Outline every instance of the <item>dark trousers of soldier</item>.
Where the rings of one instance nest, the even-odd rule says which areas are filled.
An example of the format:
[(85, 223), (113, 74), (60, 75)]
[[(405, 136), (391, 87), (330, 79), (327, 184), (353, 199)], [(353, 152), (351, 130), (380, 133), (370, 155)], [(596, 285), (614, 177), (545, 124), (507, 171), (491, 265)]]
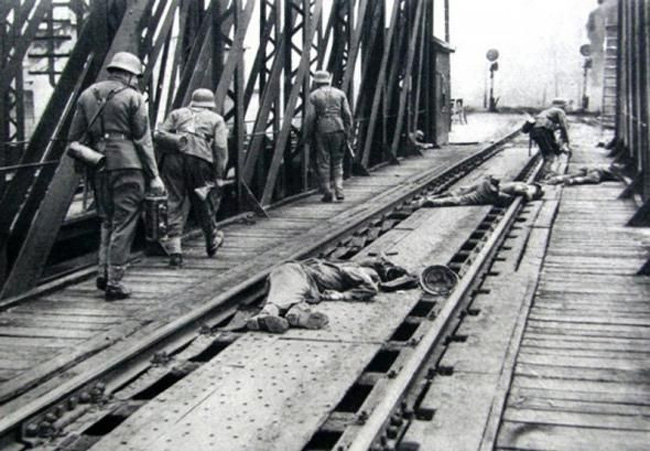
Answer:
[(541, 177), (543, 178), (556, 173), (555, 163), (559, 154), (561, 153), (559, 145), (553, 131), (543, 127), (535, 127), (530, 132), (530, 138), (539, 146), (544, 162), (541, 171)]
[(136, 169), (120, 169), (122, 170), (102, 171), (96, 173), (94, 179), (94, 187), (98, 214), (102, 220), (101, 227), (101, 237), (99, 255), (99, 275), (105, 274), (109, 284), (115, 284), (122, 279), (130, 255), (130, 251), (142, 205), (145, 193), (145, 177), (143, 171)]
[(316, 134), (314, 141), (316, 152), (316, 159), (323, 195), (328, 198), (332, 198), (332, 190), (338, 199), (343, 197), (343, 162), (345, 150), (345, 133), (342, 131), (323, 134)]
[(178, 152), (166, 154), (162, 163), (161, 176), (168, 193), (168, 230), (169, 240), (164, 243), (165, 247), (170, 254), (182, 254), (181, 243), (181, 238), (191, 207), (206, 239), (206, 245), (208, 249), (217, 237), (216, 213), (220, 202), (220, 191), (216, 186), (210, 190), (206, 190), (207, 196), (205, 200), (198, 196), (195, 189), (216, 185), (214, 168), (212, 163), (196, 157)]
[(319, 291), (313, 278), (308, 274), (303, 265), (297, 262), (287, 262), (273, 269), (269, 277), (269, 290), (266, 303), (263, 312), (272, 312), (272, 314), (278, 314), (283, 315), (289, 311), (293, 306), (305, 303), (307, 299), (316, 303), (319, 299)]

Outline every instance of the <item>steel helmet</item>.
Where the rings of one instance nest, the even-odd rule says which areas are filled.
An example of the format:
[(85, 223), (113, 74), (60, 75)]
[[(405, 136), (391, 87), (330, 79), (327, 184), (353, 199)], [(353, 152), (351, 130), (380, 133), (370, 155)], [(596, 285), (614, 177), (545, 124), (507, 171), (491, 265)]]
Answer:
[(128, 72), (137, 76), (143, 75), (142, 64), (139, 58), (133, 54), (128, 52), (117, 52), (113, 57), (111, 61), (107, 67), (108, 70), (113, 69), (119, 69)]
[(452, 270), (446, 266), (442, 265), (432, 265), (424, 268), (421, 273), (419, 279), (420, 285), (425, 292), (434, 295), (440, 295), (444, 296), (450, 293), (456, 286), (459, 280), (458, 275)]
[(204, 88), (200, 88), (195, 90), (192, 94), (190, 106), (194, 107), (215, 108), (216, 106), (214, 95), (212, 91)]
[(332, 79), (332, 77), (330, 73), (326, 71), (316, 71), (314, 74), (314, 83), (319, 84), (330, 84)]

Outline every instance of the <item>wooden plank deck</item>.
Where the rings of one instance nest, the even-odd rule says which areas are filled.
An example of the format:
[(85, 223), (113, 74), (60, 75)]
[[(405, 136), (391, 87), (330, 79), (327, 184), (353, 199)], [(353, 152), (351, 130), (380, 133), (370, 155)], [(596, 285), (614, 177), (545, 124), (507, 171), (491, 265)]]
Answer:
[[(637, 209), (630, 200), (617, 199), (623, 187), (617, 181), (599, 185), (564, 188), (539, 284), (520, 347), (511, 387), (496, 444), (498, 450), (648, 450), (650, 445), (650, 278), (635, 275), (648, 257), (647, 230), (629, 228), (624, 225)], [(606, 162), (602, 151), (591, 148), (575, 153), (570, 170), (588, 164), (602, 164)]]
[[(634, 276), (648, 256), (648, 230), (625, 228), (626, 221), (635, 212), (635, 205), (617, 198), (624, 186), (611, 181), (598, 186), (548, 187), (541, 204), (533, 202), (525, 207), (528, 217), (507, 242), (509, 249), (502, 252), (472, 305), (478, 315), (466, 317), (456, 333), (465, 341), (450, 344), (439, 364), (454, 371), (434, 378), (419, 407), (435, 412), (431, 421), (414, 420), (404, 436), (403, 445), (419, 449), (488, 450), (648, 450), (650, 437), (650, 278)], [(604, 152), (596, 149), (597, 135), (592, 127), (577, 123), (572, 129), (574, 153), (569, 170), (586, 165), (607, 163)]]

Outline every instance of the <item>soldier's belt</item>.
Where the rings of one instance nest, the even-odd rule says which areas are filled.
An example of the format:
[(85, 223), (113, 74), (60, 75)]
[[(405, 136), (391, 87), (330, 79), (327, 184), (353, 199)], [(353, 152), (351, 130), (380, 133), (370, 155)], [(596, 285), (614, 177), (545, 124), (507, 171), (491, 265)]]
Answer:
[(128, 135), (124, 133), (118, 132), (107, 132), (102, 135), (101, 135), (100, 139), (107, 140), (132, 140), (131, 136)]

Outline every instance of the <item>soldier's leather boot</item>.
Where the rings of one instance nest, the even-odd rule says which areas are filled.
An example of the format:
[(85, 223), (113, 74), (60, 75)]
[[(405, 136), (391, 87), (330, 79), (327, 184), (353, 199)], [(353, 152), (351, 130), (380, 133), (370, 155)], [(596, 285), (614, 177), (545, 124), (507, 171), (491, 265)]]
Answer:
[(215, 256), (218, 249), (224, 242), (224, 233), (221, 231), (217, 231), (214, 236), (207, 244), (206, 251), (207, 255), (211, 258)]
[(183, 266), (183, 258), (182, 254), (178, 253), (171, 254), (169, 264), (169, 266), (170, 266), (174, 268), (179, 268)]
[(287, 313), (285, 317), (291, 327), (294, 327), (310, 329), (323, 329), (329, 322), (328, 316), (321, 312), (313, 311), (309, 308), (301, 305), (294, 305)]
[(106, 289), (107, 281), (108, 278), (107, 273), (107, 269), (104, 265), (103, 267), (99, 267), (98, 270), (97, 276), (95, 281), (97, 289), (103, 291), (107, 290)]
[(126, 299), (131, 295), (131, 291), (121, 283), (126, 268), (122, 266), (112, 265), (108, 267), (108, 278), (106, 286), (105, 295), (106, 301), (110, 301)]

